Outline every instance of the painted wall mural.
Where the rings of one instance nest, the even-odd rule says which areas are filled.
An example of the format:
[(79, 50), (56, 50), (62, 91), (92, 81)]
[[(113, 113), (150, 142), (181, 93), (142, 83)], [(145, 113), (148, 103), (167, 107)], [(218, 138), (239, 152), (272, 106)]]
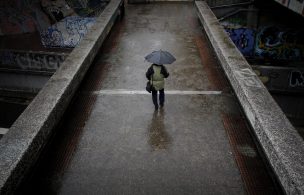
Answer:
[(240, 26), (236, 26), (235, 24), (227, 25), (227, 23), (222, 23), (223, 26), (233, 42), (245, 57), (250, 57), (259, 59), (276, 60), (286, 60), (299, 61), (304, 60), (304, 30), (294, 29), (282, 28), (275, 26), (266, 26), (256, 30)]
[(26, 0), (28, 1), (20, 0), (0, 0), (0, 35), (6, 35), (27, 33), (31, 33), (36, 31), (40, 32), (48, 27), (53, 23), (58, 22), (68, 16), (76, 16), (91, 17), (98, 16), (106, 6), (109, 0)]
[(0, 8), (0, 19), (1, 31), (3, 35), (6, 34), (14, 34), (32, 32), (36, 31), (35, 24), (31, 15), (27, 12), (19, 12), (14, 8), (6, 7), (8, 8)]
[(66, 0), (55, 0), (57, 1), (51, 0), (41, 0), (41, 5), (42, 7), (48, 15), (53, 21), (59, 21), (66, 17), (71, 15), (74, 14), (74, 10), (64, 1)]
[(19, 34), (24, 33), (28, 33), (43, 29), (49, 26), (50, 22), (47, 16), (40, 8), (40, 2), (32, 0), (32, 1), (8, 0), (2, 0), (0, 3), (0, 35)]
[(288, 29), (281, 29), (275, 26), (271, 26), (269, 27), (264, 27), (258, 30), (256, 37), (255, 56), (259, 58), (273, 59), (278, 60), (304, 60), (304, 40), (303, 33), (304, 31)]
[(243, 28), (225, 28), (226, 32), (227, 32), (234, 43), (244, 56), (251, 56), (253, 55), (255, 39), (255, 32), (253, 29)]
[(293, 92), (298, 93), (303, 93), (304, 91), (304, 68), (286, 67), (264, 66), (252, 66), (254, 70), (262, 81), (269, 91), (273, 91), (285, 93)]
[(70, 16), (51, 26), (46, 30), (45, 30), (40, 33), (41, 37), (42, 44), (46, 47), (74, 47), (81, 41), (84, 36), (93, 25), (97, 19), (93, 18), (74, 16)]

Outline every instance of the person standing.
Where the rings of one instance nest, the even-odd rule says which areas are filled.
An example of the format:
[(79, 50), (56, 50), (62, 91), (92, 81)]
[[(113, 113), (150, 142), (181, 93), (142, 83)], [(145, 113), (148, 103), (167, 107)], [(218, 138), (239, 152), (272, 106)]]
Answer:
[[(169, 74), (169, 73), (164, 65), (160, 65), (153, 63), (148, 69), (146, 73), (146, 76), (148, 80), (150, 80), (151, 83), (153, 87), (152, 88), (152, 100), (155, 107), (155, 110), (158, 110), (159, 106), (162, 107), (164, 106), (165, 98), (164, 86), (165, 84), (164, 78), (168, 78)], [(159, 91), (159, 105), (158, 103), (158, 99), (157, 97)]]

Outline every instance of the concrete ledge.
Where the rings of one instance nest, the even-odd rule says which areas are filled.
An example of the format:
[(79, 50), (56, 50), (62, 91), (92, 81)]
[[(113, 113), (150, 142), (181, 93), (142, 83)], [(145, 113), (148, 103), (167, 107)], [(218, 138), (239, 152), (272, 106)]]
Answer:
[(119, 9), (123, 2), (120, 0), (111, 0), (105, 9), (98, 18), (91, 30), (76, 48), (72, 52), (62, 64), (58, 70), (50, 79), (33, 101), (16, 121), (5, 136), (0, 141), (0, 194), (12, 194), (31, 167), (36, 161), (43, 147), (46, 143), (53, 129), (59, 122), (64, 112), (82, 80), (85, 74), (92, 62), (96, 54), (113, 25), (120, 11)]
[(273, 99), (267, 90), (255, 74), (250, 66), (226, 33), (208, 6), (205, 1), (196, 1), (195, 3), (199, 17), (215, 52), (222, 66), (249, 121), (272, 167), (286, 194), (304, 194), (304, 143), (302, 139)]
[(8, 129), (6, 128), (0, 128), (0, 135), (6, 134), (8, 131)]

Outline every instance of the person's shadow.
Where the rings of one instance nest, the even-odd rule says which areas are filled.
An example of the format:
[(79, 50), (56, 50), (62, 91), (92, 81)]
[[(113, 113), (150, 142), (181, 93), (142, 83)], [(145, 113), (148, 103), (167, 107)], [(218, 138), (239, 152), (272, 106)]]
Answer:
[(167, 149), (170, 142), (170, 139), (166, 131), (164, 123), (165, 113), (163, 109), (160, 109), (160, 111), (154, 111), (152, 119), (148, 129), (149, 137), (149, 143), (153, 149), (154, 150), (156, 150)]

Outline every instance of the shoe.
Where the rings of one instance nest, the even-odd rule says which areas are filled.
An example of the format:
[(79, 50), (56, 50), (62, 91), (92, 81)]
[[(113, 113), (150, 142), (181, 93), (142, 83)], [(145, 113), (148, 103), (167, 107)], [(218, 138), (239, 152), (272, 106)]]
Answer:
[(155, 106), (155, 110), (158, 110), (158, 106)]

